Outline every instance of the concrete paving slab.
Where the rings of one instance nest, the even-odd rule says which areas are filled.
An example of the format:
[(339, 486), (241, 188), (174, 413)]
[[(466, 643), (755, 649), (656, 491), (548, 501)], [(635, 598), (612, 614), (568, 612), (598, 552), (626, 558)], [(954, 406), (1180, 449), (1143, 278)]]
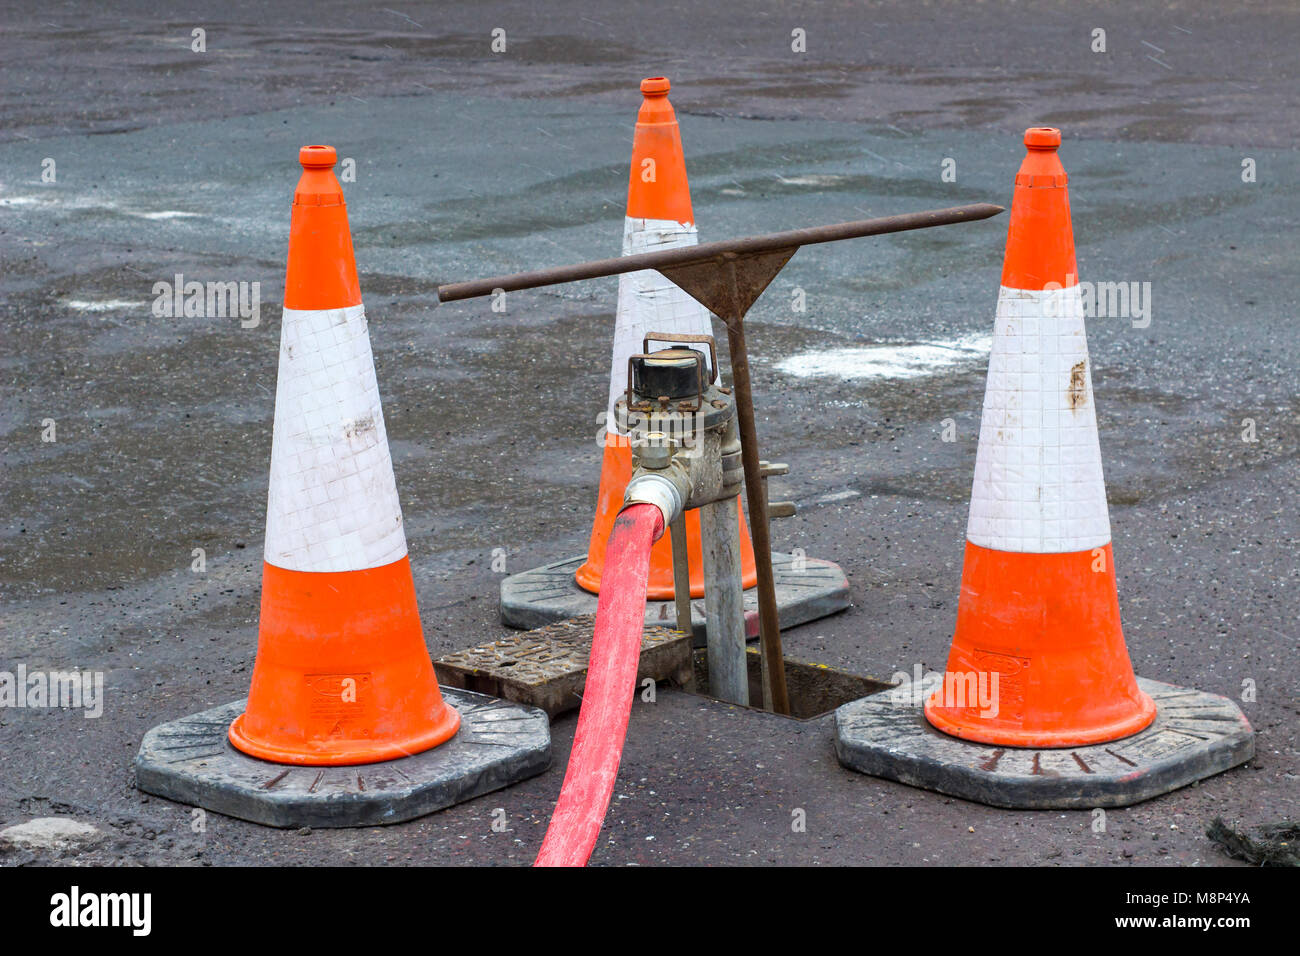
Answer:
[[(552, 718), (581, 706), (591, 649), (595, 617), (588, 615), (552, 624), (452, 652), (433, 661), (440, 684), (463, 688), (542, 709)], [(644, 679), (673, 682), (678, 686), (689, 686), (693, 676), (691, 642), (684, 633), (665, 627), (647, 626), (643, 635), (636, 680), (638, 687)]]

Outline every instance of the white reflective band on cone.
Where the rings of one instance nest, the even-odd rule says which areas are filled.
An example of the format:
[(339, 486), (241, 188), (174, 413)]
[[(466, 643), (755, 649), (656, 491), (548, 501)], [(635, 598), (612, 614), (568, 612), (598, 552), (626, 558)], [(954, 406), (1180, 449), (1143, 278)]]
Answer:
[(360, 570), (387, 565), (408, 554), (363, 306), (326, 310), (283, 310), (265, 545), (265, 561), (288, 571), (325, 572)]
[[(667, 332), (700, 335), (712, 335), (709, 311), (654, 269), (620, 275), (606, 424), (608, 433), (619, 433), (613, 412), (614, 404), (626, 390), (628, 357), (642, 352), (644, 335), (649, 332)], [(661, 220), (625, 218), (623, 256), (698, 244), (696, 226)], [(672, 343), (651, 343), (651, 349), (668, 348)]]
[(982, 418), (967, 535), (968, 541), (986, 548), (1011, 552), (1062, 553), (1090, 550), (1111, 541), (1080, 290), (1077, 284), (1065, 289), (1033, 291), (1001, 287)]

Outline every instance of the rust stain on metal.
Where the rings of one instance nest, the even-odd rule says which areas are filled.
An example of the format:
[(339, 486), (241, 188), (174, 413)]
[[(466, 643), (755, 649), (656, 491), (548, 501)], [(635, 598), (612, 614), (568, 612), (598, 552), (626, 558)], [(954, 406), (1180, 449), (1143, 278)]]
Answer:
[(1069, 384), (1067, 391), (1067, 400), (1071, 410), (1077, 410), (1087, 403), (1086, 359), (1072, 365)]
[(988, 771), (995, 771), (1000, 760), (1006, 752), (1005, 749), (998, 749), (988, 758), (980, 764), (981, 769)]

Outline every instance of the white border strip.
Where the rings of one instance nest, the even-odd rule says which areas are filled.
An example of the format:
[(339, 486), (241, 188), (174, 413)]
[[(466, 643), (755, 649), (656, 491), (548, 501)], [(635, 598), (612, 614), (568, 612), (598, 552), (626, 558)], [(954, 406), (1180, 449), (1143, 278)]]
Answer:
[(1001, 287), (981, 424), (967, 535), (972, 544), (1010, 552), (1061, 553), (1089, 550), (1109, 543), (1111, 538), (1080, 290), (1077, 285), (1066, 289), (1033, 291)]
[(326, 310), (283, 310), (265, 545), (265, 561), (282, 569), (311, 572), (337, 572), (381, 567), (407, 556), (407, 548), (363, 306)]

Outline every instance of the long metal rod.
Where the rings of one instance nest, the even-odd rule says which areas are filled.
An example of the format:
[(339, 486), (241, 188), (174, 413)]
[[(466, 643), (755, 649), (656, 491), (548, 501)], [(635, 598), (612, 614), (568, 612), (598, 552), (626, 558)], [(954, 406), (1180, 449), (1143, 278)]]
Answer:
[(974, 204), (787, 231), (730, 240), (719, 241), (655, 252), (587, 262), (573, 265), (441, 285), (437, 289), (440, 302), (448, 302), (489, 295), (499, 290), (507, 292), (650, 269), (656, 269), (714, 260), (722, 262), (725, 254), (747, 255), (800, 246), (986, 219), (1004, 211), (1004, 207), (986, 203)]
[(771, 556), (770, 528), (764, 484), (762, 480), (750, 372), (743, 323), (744, 313), (738, 288), (734, 258), (727, 261), (728, 278), (732, 286), (733, 301), (737, 304), (738, 314), (719, 316), (727, 327), (733, 388), (735, 392), (738, 424), (741, 441), (745, 489), (750, 519), (750, 528), (755, 557), (763, 682), (764, 709), (787, 716), (790, 710)]

